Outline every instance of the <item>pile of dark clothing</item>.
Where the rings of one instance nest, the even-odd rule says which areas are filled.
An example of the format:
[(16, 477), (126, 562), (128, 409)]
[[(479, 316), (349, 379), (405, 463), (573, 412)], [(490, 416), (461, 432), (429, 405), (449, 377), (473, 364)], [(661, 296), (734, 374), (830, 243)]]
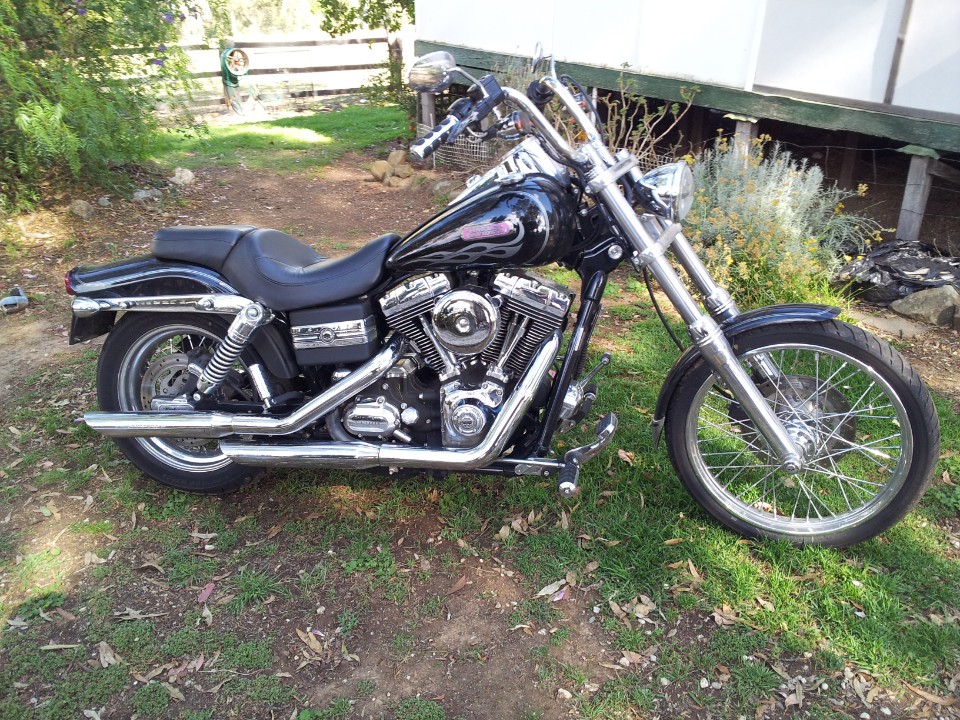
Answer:
[(850, 289), (860, 299), (881, 305), (886, 305), (920, 290), (951, 284), (960, 292), (960, 257), (944, 256), (933, 246), (914, 241), (893, 240), (869, 247), (866, 253), (843, 266), (838, 272), (835, 281), (852, 284)]

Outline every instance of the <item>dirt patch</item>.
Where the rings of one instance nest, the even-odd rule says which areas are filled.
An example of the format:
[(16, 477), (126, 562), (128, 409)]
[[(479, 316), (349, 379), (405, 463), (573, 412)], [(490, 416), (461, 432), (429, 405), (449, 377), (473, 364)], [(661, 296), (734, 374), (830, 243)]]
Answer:
[[(56, 325), (48, 320), (24, 320), (18, 317), (0, 318), (0, 361), (0, 407), (5, 406), (10, 399), (20, 394), (19, 386), (24, 378), (53, 362), (57, 356), (79, 352), (90, 344), (72, 346), (68, 345), (67, 332), (63, 325)], [(94, 345), (102, 343), (100, 338)]]

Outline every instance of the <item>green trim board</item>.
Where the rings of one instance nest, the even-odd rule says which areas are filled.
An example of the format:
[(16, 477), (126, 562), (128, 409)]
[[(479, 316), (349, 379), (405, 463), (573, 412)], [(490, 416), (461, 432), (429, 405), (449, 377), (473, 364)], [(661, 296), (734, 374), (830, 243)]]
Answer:
[[(643, 74), (630, 71), (584, 64), (557, 62), (558, 70), (572, 75), (585, 85), (613, 89), (619, 87), (621, 75), (630, 81), (638, 94), (670, 101), (684, 101), (680, 91), (697, 87), (694, 105), (727, 112), (833, 130), (853, 131), (951, 152), (960, 152), (960, 122), (954, 123), (776, 95), (771, 95), (731, 88)], [(463, 67), (486, 71), (520, 61), (529, 62), (528, 58), (417, 39), (414, 47), (417, 55), (439, 50), (449, 51)]]

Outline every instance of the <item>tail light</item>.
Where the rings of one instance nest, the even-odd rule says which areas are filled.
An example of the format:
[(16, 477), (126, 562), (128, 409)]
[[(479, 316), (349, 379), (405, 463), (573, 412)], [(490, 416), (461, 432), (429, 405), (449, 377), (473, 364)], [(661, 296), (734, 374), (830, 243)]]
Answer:
[(71, 283), (70, 271), (67, 271), (64, 276), (64, 282), (66, 293), (69, 295), (74, 296), (77, 294)]

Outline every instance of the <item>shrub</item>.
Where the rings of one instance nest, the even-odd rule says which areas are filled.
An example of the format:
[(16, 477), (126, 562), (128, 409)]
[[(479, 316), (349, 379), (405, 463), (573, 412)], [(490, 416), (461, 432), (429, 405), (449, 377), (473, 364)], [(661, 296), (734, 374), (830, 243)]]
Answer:
[(56, 173), (103, 180), (111, 164), (142, 158), (156, 122), (153, 115), (154, 100), (174, 87), (187, 88), (186, 58), (172, 43), (176, 40), (182, 15), (176, 2), (147, 0), (0, 0), (0, 213), (35, 202), (41, 180)]
[(748, 158), (737, 154), (723, 140), (691, 161), (697, 186), (693, 208), (685, 221), (689, 237), (717, 281), (728, 288), (736, 300), (745, 307), (787, 302), (835, 300), (827, 283), (845, 255), (861, 251), (867, 241), (877, 237), (882, 229), (874, 220), (844, 212), (844, 200), (867, 191), (863, 185), (856, 194), (825, 183), (822, 171), (774, 145), (765, 153), (770, 137), (764, 136), (757, 140)]

